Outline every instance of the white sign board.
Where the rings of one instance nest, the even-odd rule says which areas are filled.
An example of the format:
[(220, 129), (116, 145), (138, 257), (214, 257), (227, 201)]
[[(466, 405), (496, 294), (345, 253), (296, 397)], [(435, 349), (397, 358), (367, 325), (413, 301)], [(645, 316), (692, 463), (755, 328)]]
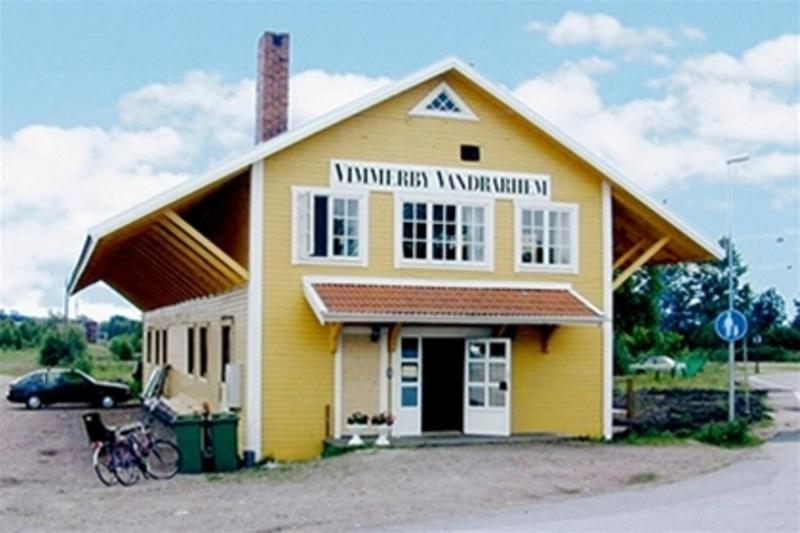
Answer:
[(330, 169), (330, 182), (332, 188), (345, 188), (353, 190), (402, 191), (448, 194), (482, 195), (508, 199), (522, 198), (550, 200), (550, 176), (541, 174), (531, 174), (467, 168), (426, 166), (344, 160), (331, 160)]

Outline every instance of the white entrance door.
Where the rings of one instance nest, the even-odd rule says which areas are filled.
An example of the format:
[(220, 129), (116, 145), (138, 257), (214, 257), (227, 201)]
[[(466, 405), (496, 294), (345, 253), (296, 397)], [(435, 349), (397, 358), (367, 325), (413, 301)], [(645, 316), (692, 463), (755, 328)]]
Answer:
[(468, 339), (466, 343), (465, 358), (465, 400), (464, 433), (468, 434), (510, 436), (510, 368), (511, 362), (510, 339), (491, 338), (489, 339)]

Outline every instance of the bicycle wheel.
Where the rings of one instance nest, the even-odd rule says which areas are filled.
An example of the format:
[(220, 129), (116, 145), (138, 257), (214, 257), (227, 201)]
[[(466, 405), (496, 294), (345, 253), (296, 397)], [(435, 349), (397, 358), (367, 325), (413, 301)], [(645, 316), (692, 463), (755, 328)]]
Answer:
[(134, 484), (139, 480), (140, 476), (139, 460), (135, 452), (130, 444), (126, 442), (119, 442), (113, 447), (114, 475), (121, 485), (128, 487)]
[(117, 481), (114, 471), (114, 465), (112, 448), (108, 443), (104, 443), (95, 449), (93, 455), (93, 465), (96, 475), (105, 486), (113, 486)]
[(181, 453), (177, 446), (171, 442), (163, 440), (154, 440), (145, 459), (146, 462), (148, 475), (156, 479), (168, 479), (174, 476), (179, 471), (181, 463)]

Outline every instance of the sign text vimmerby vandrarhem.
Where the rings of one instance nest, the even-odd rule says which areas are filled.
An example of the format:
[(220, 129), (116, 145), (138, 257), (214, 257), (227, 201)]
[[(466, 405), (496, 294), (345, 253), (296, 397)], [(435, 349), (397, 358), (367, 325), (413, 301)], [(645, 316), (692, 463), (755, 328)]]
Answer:
[(342, 160), (331, 160), (330, 171), (330, 182), (332, 187), (362, 190), (393, 191), (412, 191), (425, 193), (473, 194), (494, 196), (500, 198), (530, 198), (550, 200), (550, 176), (546, 175), (463, 168), (424, 166)]

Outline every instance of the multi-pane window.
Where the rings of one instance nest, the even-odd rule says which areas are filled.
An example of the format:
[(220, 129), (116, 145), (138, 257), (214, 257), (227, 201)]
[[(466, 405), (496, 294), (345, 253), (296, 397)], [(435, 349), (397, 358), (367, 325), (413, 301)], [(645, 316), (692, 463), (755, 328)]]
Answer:
[(360, 261), (364, 256), (365, 240), (362, 229), (364, 202), (360, 196), (309, 191), (295, 193), (295, 215), (296, 233), (295, 254), (297, 259), (306, 260), (331, 260)]
[(447, 112), (460, 113), (461, 111), (458, 105), (444, 89), (426, 106), (426, 110), (432, 111)]
[(401, 206), (401, 253), (404, 261), (413, 262), (482, 264), (486, 262), (487, 252), (487, 210), (484, 205), (460, 204), (429, 201), (402, 201)]
[(548, 208), (540, 207), (520, 208), (519, 214), (518, 243), (519, 265), (533, 267), (573, 268), (576, 264), (577, 222), (577, 211), (571, 207)]

